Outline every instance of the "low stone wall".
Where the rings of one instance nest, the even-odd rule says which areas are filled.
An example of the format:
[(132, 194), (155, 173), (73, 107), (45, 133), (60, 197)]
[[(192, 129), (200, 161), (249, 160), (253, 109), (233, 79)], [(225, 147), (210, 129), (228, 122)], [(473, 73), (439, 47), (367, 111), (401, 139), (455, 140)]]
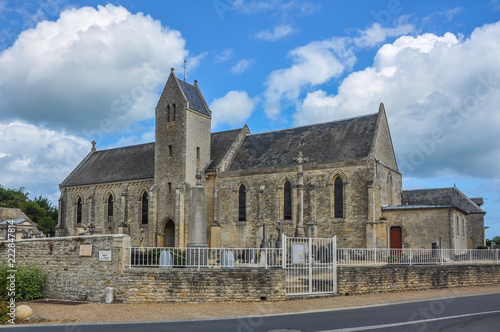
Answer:
[(469, 265), (401, 266), (393, 266), (367, 267), (338, 267), (338, 294), (342, 295), (365, 294), (370, 293), (407, 291), (461, 287), (478, 286), (500, 284), (500, 265)]
[[(252, 301), (276, 301), (285, 299), (285, 271), (280, 269), (238, 269), (232, 270), (210, 269), (174, 269), (128, 268), (130, 237), (123, 235), (101, 235), (24, 240), (16, 241), (16, 263), (20, 265), (35, 264), (49, 276), (44, 291), (48, 298), (97, 302), (104, 302), (106, 287), (113, 287), (115, 292), (115, 301), (129, 303), (152, 302), (198, 302), (221, 301), (247, 302)], [(81, 245), (92, 245), (91, 256), (80, 256)], [(99, 252), (111, 252), (111, 261), (99, 260)], [(7, 261), (7, 247), (0, 246), (1, 261)]]
[(269, 301), (285, 300), (285, 274), (283, 269), (241, 269), (227, 270), (211, 269), (163, 269), (129, 268), (120, 275), (120, 282), (122, 286), (118, 287), (114, 297), (118, 302), (133, 303), (158, 302), (219, 302), (230, 301), (234, 302)]

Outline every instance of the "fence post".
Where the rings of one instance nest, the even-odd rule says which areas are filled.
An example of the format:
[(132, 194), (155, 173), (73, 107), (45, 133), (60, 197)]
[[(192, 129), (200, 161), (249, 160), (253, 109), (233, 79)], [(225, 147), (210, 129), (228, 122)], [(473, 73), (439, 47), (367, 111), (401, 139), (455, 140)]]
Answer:
[(498, 265), (499, 262), (499, 249), (494, 250), (496, 251), (496, 261)]
[(129, 268), (133, 267), (132, 266), (132, 252), (131, 248), (133, 247), (129, 246)]
[(308, 238), (308, 249), (309, 253), (308, 257), (309, 265), (309, 293), (312, 294), (312, 289), (313, 291), (312, 284), (312, 239), (310, 238)]
[(409, 253), (410, 267), (412, 264), (412, 257), (411, 248), (409, 248)]
[(375, 266), (377, 266), (377, 249), (375, 246), (374, 250), (375, 260)]
[(268, 265), (267, 258), (268, 260), (268, 248), (264, 248), (265, 252), (265, 269), (267, 269)]
[(286, 269), (286, 235), (284, 234), (282, 234), (282, 268), (285, 269)]
[(440, 248), (442, 249), (438, 249), (440, 250), (441, 258), (441, 265), (445, 264), (444, 263), (444, 249)]
[(472, 257), (472, 253), (473, 253), (472, 249), (469, 249), (470, 262), (471, 266), (473, 264), (472, 260), (473, 261)]

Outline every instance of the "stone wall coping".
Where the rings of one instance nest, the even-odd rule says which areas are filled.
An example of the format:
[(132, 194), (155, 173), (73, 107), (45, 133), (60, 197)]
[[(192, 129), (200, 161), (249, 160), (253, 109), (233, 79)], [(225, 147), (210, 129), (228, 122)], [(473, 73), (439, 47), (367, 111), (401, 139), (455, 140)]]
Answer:
[(229, 273), (240, 273), (259, 272), (263, 272), (286, 271), (281, 268), (275, 267), (264, 269), (266, 268), (248, 268), (226, 269), (222, 269), (204, 268), (200, 269), (194, 268), (150, 268), (146, 267), (142, 268), (134, 267), (135, 268), (128, 267), (124, 268), (123, 272), (128, 273), (134, 272), (149, 273), (161, 273), (163, 274), (171, 272), (201, 273), (206, 272), (212, 273), (216, 272)]
[[(103, 235), (83, 235), (77, 236), (55, 237), (44, 238), (22, 239), (14, 241), (17, 243), (24, 242), (29, 242), (34, 241), (32, 242), (41, 241), (60, 241), (76, 239), (78, 238), (91, 239), (93, 238), (100, 239), (108, 237), (113, 239), (116, 238), (126, 238), (130, 237), (129, 235), (121, 234), (105, 234)], [(9, 242), (6, 240), (2, 240), (1, 242)]]

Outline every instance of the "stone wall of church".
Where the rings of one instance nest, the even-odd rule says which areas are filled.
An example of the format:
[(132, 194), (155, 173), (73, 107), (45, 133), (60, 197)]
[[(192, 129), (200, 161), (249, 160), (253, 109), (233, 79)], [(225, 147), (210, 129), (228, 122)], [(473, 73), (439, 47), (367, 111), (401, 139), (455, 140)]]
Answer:
[(484, 214), (471, 214), (466, 217), (467, 223), (468, 247), (470, 249), (475, 249), (486, 244), (484, 242), (485, 237), (484, 220)]
[[(443, 249), (467, 249), (467, 238), (463, 231), (458, 232), (455, 221), (457, 217), (461, 220), (465, 217), (464, 213), (458, 209), (452, 208), (428, 208), (424, 209), (386, 210), (382, 213), (387, 220), (386, 222), (388, 231), (392, 227), (402, 227), (403, 248), (415, 248), (432, 249), (432, 243), (438, 243), (441, 236)], [(463, 226), (459, 222), (461, 230)], [(450, 223), (450, 217), (452, 222)]]
[[(149, 192), (153, 184), (153, 179), (140, 181), (112, 183), (87, 186), (71, 187), (67, 188), (67, 201), (63, 204), (64, 208), (64, 226), (66, 231), (66, 235), (73, 236), (78, 235), (84, 231), (83, 225), (95, 224), (95, 234), (114, 234), (118, 233), (118, 225), (125, 223), (131, 235), (132, 245), (139, 247), (142, 235), (145, 245), (155, 246), (156, 237), (156, 221), (154, 215), (154, 195)], [(144, 191), (148, 192), (150, 198), (148, 203), (149, 217), (148, 224), (142, 225), (142, 203), (141, 198)], [(82, 197), (82, 223), (77, 225), (77, 201), (78, 197)], [(113, 217), (108, 219), (108, 197), (111, 193), (113, 197)]]
[[(297, 215), (297, 168), (289, 168), (264, 170), (259, 172), (229, 172), (221, 174), (217, 179), (216, 188), (215, 210), (209, 205), (209, 226), (215, 219), (221, 226), (220, 242), (222, 246), (247, 247), (259, 246), (262, 238), (262, 223), (268, 224), (268, 236), (276, 240), (278, 233), (278, 220), (283, 226), (286, 236), (294, 236), (296, 227)], [(366, 227), (368, 203), (367, 182), (373, 181), (373, 172), (366, 160), (360, 160), (357, 164), (320, 166), (307, 164), (304, 168), (304, 224), (306, 233), (312, 236), (325, 237), (337, 236), (339, 246), (350, 247), (366, 247)], [(333, 181), (336, 175), (341, 175), (344, 182), (344, 218), (334, 218), (333, 207)], [(284, 220), (282, 208), (283, 202), (283, 184), (287, 178), (292, 183), (292, 220)], [(241, 183), (246, 187), (246, 205), (247, 217), (245, 222), (238, 221), (238, 189)], [(213, 196), (213, 185), (209, 186), (207, 193)], [(314, 228), (314, 233), (309, 232)]]

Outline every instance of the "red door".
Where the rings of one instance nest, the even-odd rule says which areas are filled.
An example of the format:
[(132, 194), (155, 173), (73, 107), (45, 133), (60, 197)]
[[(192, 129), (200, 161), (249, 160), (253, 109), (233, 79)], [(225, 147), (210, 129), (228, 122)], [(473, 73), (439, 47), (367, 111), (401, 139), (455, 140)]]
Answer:
[[(393, 249), (402, 249), (402, 231), (401, 227), (391, 227), (390, 230), (390, 248)], [(391, 254), (396, 255), (400, 253), (400, 250), (391, 250)]]

